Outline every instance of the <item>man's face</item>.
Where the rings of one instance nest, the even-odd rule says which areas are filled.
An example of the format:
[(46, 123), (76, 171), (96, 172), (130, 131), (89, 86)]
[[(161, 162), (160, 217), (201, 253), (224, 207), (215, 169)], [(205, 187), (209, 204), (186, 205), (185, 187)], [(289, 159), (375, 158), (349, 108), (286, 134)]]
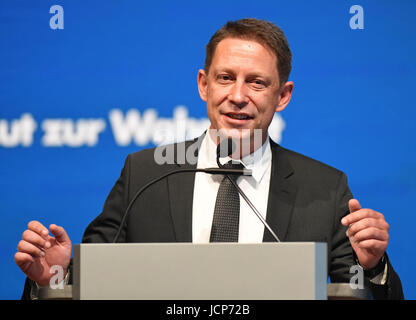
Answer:
[(211, 125), (210, 129), (250, 129), (251, 136), (255, 129), (261, 129), (263, 135), (262, 142), (267, 138), (267, 131), (275, 112), (282, 111), (289, 102), (294, 84), (288, 81), (281, 89), (279, 85), (279, 76), (277, 68), (277, 58), (272, 51), (256, 41), (233, 38), (226, 38), (218, 43), (208, 74), (203, 70), (199, 70), (198, 77), (198, 86), (201, 99), (207, 103), (207, 110)]

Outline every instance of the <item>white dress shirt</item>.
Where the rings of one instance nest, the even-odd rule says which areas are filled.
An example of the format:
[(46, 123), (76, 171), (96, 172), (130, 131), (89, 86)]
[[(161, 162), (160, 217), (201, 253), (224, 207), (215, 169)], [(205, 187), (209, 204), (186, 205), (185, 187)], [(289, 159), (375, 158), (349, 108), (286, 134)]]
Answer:
[[(216, 199), (219, 186), (224, 176), (222, 175), (214, 175), (203, 173), (196, 173), (194, 187), (192, 216), (192, 243), (209, 243)], [(266, 216), (271, 172), (271, 150), (268, 137), (265, 143), (251, 155), (242, 158), (240, 162), (248, 169), (252, 170), (252, 176), (240, 176), (237, 180), (238, 185), (251, 201), (265, 220)], [(239, 243), (261, 243), (263, 239), (264, 227), (262, 223), (240, 195)], [(216, 160), (216, 152), (217, 146), (209, 135), (210, 134), (206, 134), (201, 144), (198, 156), (197, 168), (218, 167)], [(226, 157), (220, 159), (221, 164), (227, 163), (232, 158)]]

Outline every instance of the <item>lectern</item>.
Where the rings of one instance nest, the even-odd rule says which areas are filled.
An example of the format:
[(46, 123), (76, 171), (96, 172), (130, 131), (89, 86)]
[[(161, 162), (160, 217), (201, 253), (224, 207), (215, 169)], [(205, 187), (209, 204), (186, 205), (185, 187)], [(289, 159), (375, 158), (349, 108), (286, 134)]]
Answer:
[(129, 299), (152, 300), (265, 300), (288, 299), (327, 299), (327, 248), (326, 243), (297, 242), (299, 243), (263, 243), (259, 244), (223, 243), (198, 244), (184, 243), (79, 244), (74, 246), (74, 281), (72, 291), (73, 299)]

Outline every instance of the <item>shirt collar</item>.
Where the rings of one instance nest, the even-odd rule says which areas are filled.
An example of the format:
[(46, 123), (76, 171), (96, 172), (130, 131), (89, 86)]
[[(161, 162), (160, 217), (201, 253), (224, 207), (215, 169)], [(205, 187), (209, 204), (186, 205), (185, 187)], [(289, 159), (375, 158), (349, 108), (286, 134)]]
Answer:
[[(243, 164), (245, 168), (252, 171), (252, 176), (257, 183), (261, 181), (271, 162), (271, 157), (272, 157), (270, 144), (268, 136), (261, 148), (259, 148), (251, 154), (244, 157), (240, 160), (232, 159), (229, 157), (220, 158), (220, 163), (225, 164), (231, 160), (239, 162)], [(209, 135), (210, 134), (206, 134), (202, 143), (200, 151), (200, 157), (202, 157), (198, 163), (203, 167), (218, 167), (216, 160), (216, 152), (217, 146)]]

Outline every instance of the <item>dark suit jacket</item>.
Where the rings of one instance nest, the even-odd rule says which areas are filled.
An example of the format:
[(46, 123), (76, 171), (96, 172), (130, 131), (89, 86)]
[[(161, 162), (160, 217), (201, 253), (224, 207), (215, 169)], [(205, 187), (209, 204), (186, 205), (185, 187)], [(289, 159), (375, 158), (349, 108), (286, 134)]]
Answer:
[[(328, 273), (332, 282), (348, 282), (353, 274), (349, 273), (350, 267), (356, 264), (350, 243), (345, 233), (346, 229), (340, 222), (341, 218), (349, 213), (348, 201), (352, 196), (344, 173), (327, 165), (284, 148), (271, 141), (272, 159), (272, 168), (266, 221), (282, 241), (303, 241), (326, 242), (328, 247)], [(179, 173), (168, 177), (152, 185), (135, 201), (127, 218), (126, 224), (120, 235), (119, 242), (192, 242), (192, 219), (193, 193), (195, 173)], [(147, 149), (128, 155), (120, 177), (111, 191), (106, 201), (102, 213), (87, 227), (82, 242), (89, 243), (112, 242), (126, 208), (137, 191), (148, 182), (175, 169), (196, 168), (196, 164), (174, 164), (158, 165), (154, 160), (154, 149)], [(375, 298), (402, 299), (403, 295), (400, 280), (388, 261), (388, 277), (386, 286), (370, 285)], [(185, 148), (199, 146), (201, 139), (185, 142)], [(272, 236), (266, 229), (263, 241), (274, 241)], [(197, 155), (198, 148), (194, 148)]]

